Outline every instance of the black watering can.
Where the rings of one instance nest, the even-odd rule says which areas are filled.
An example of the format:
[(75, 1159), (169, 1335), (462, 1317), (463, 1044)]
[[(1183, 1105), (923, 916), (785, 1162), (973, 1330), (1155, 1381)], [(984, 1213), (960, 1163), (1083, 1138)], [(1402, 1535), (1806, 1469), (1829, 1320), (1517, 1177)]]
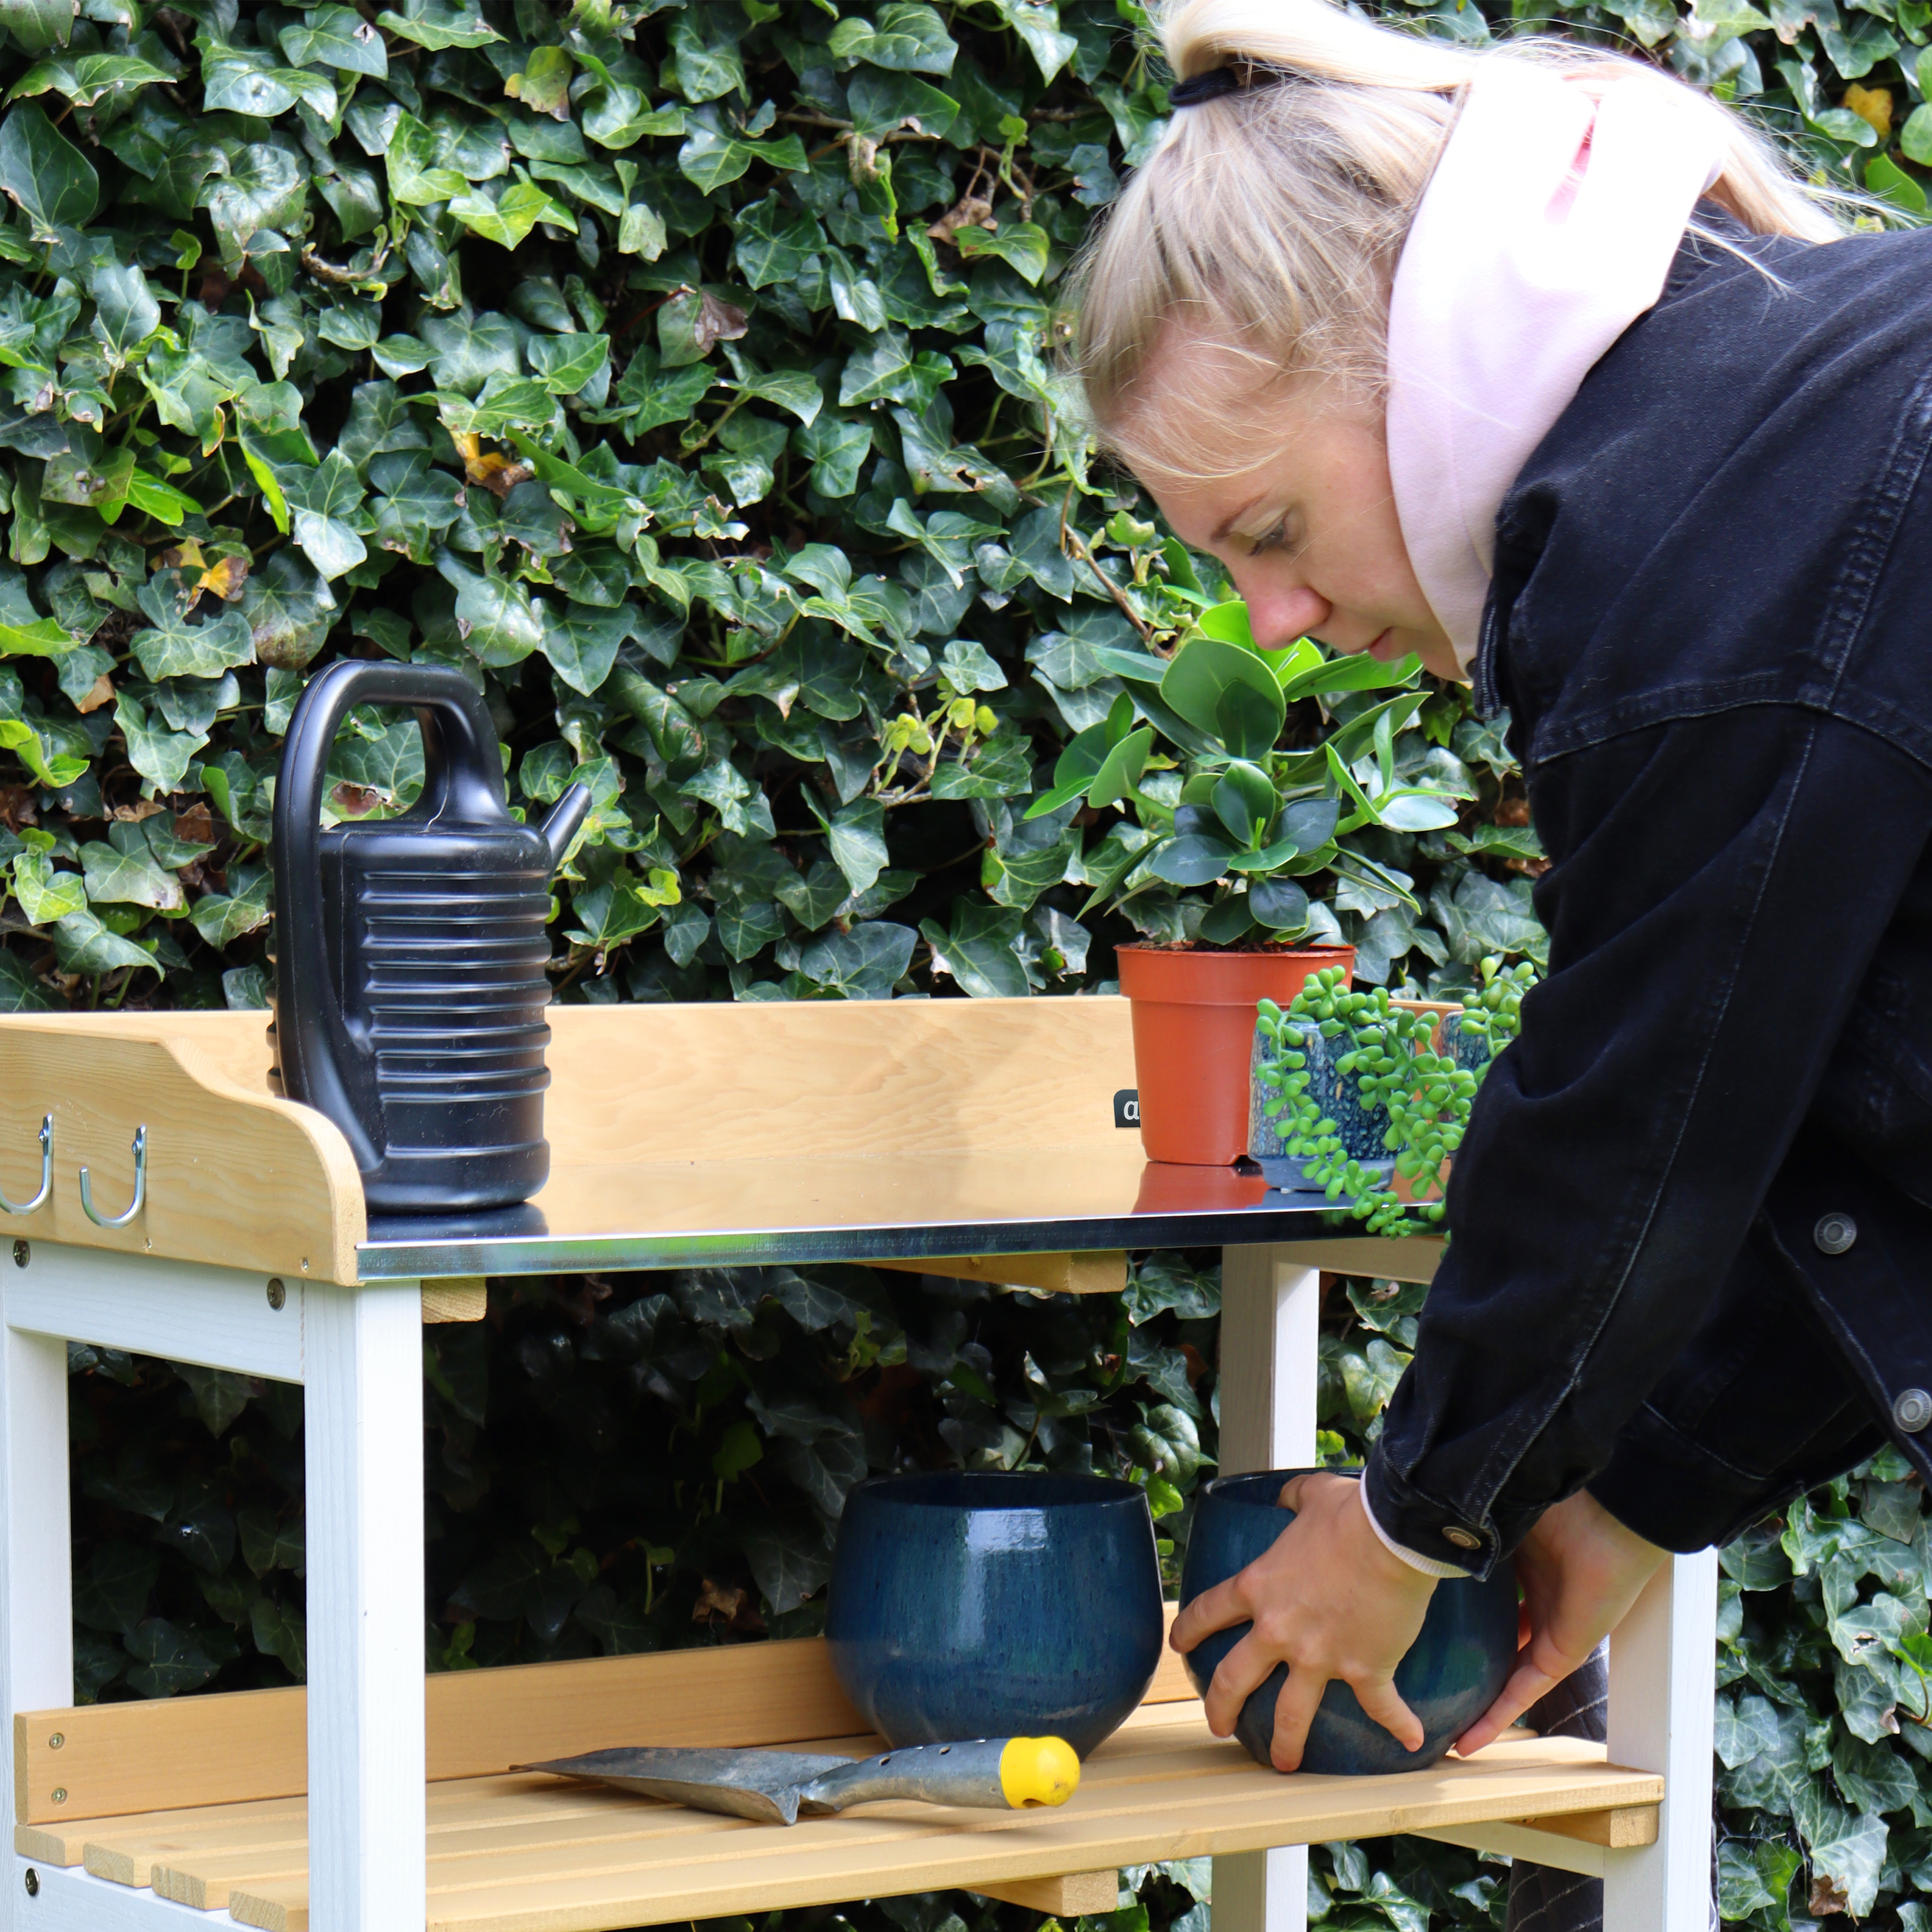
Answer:
[[(358, 1161), (370, 1210), (393, 1213), (461, 1212), (520, 1203), (543, 1186), (550, 1166), (543, 1126), (549, 882), (590, 806), (590, 793), (579, 784), (565, 793), (541, 830), (516, 823), (506, 809), (496, 729), (481, 698), (458, 672), (446, 668), (348, 659), (331, 664), (310, 682), (296, 710), (281, 755), (273, 814), (277, 937), (276, 1042), (284, 1092), (324, 1113), (343, 1131)], [(358, 702), (415, 707), (422, 734), (425, 770), (422, 796), (406, 813), (390, 820), (320, 830), (327, 762), (343, 716)]]

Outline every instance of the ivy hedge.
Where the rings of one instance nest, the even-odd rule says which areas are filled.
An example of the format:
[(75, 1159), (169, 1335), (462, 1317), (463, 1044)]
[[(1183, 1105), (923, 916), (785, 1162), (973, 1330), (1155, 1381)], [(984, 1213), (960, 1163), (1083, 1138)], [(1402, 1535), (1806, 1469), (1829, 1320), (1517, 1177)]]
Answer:
[[(556, 894), (557, 996), (595, 1000), (1070, 993), (1109, 987), (1114, 944), (1193, 931), (1199, 898), (1158, 886), (1100, 917), (1085, 903), (1145, 836), (1130, 816), (1067, 806), (1028, 819), (1067, 739), (1104, 718), (1121, 689), (1100, 652), (1164, 649), (1224, 586), (1165, 536), (1131, 482), (1095, 464), (1064, 377), (1060, 280), (1087, 226), (1160, 136), (1167, 100), (1134, 0), (417, 0), (291, 8), (248, 0), (0, 0), (0, 1010), (264, 1004), (271, 904), (266, 850), (277, 744), (309, 670), (343, 652), (453, 664), (482, 690), (500, 728), (512, 806), (539, 811), (581, 778), (596, 809)], [(1077, 1302), (838, 1268), (495, 1282), (486, 1324), (428, 1331), (431, 1668), (753, 1638), (816, 1627), (831, 1522), (866, 1470), (958, 1462), (1136, 1472), (1175, 1535), (1215, 1448), (1216, 1277), (1208, 1256), (1143, 1256), (1126, 1296)], [(1932, 1855), (1924, 1503), (1901, 1464), (1883, 1459), (1726, 1552), (1719, 1744), (1724, 1916), (1771, 1932), (1832, 1918), (1927, 1932)], [(300, 1398), (286, 1387), (74, 1349), (77, 1696), (157, 1696), (299, 1678), (304, 1666)], [(1825, 179), (1919, 212), (1932, 132), (1921, 75), (1932, 0), (1704, 0), (1540, 7), (1394, 6), (1417, 29), (1478, 40), (1538, 26), (1638, 47), (1767, 116)], [(1499, 724), (1473, 718), (1460, 690), (1418, 685), (1383, 772), (1459, 798), (1454, 827), (1346, 834), (1355, 864), (1307, 883), (1369, 980), (1453, 992), (1485, 953), (1541, 957), (1529, 889), (1540, 858)], [(1500, 1869), (1452, 1849), (1403, 1840), (1318, 1853), (1316, 1915), (1336, 1927), (1500, 1924)], [(1362, 1453), (1412, 1339), (1416, 1294), (1364, 1280), (1333, 1285), (1322, 1344), (1330, 1451)], [(330, 809), (346, 819), (404, 808), (421, 782), (414, 728), (365, 709), (337, 746)], [(1116, 1931), (1206, 1923), (1204, 1868), (1128, 1874)], [(933, 1932), (1030, 1922), (958, 1895), (848, 1909), (854, 1924)], [(1325, 728), (1312, 700), (1290, 724), (1307, 743)]]

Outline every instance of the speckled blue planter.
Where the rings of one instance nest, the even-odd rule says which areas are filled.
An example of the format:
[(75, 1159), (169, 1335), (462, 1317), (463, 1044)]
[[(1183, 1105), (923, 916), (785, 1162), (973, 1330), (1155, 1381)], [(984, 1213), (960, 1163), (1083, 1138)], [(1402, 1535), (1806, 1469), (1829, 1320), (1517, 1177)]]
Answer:
[[(1335, 1124), (1348, 1154), (1366, 1168), (1386, 1175), (1393, 1173), (1393, 1160), (1383, 1144), (1390, 1122), (1385, 1108), (1366, 1109), (1360, 1104), (1357, 1081), (1336, 1072), (1328, 1042), (1313, 1025), (1296, 1027), (1298, 1044), (1307, 1062), (1310, 1096)], [(1288, 1192), (1323, 1191), (1322, 1185), (1307, 1179), (1303, 1162), (1286, 1154), (1279, 1130), (1287, 1114), (1271, 1118), (1264, 1109), (1276, 1090), (1261, 1081), (1258, 1071), (1276, 1060), (1282, 1048), (1257, 1023), (1251, 1055), (1249, 1154), (1273, 1186)]]
[(1060, 1736), (1084, 1758), (1138, 1706), (1161, 1656), (1164, 1626), (1158, 1555), (1144, 1492), (1130, 1483), (1098, 1478), (990, 1472), (923, 1473), (863, 1482), (848, 1496), (836, 1544), (826, 1632), (836, 1676), (866, 1720), (895, 1747), (1008, 1735)]
[[(1348, 1685), (1330, 1682), (1310, 1731), (1300, 1768), (1336, 1774), (1366, 1774), (1428, 1767), (1442, 1759), (1454, 1742), (1500, 1694), (1515, 1659), (1517, 1632), (1517, 1599), (1513, 1564), (1499, 1563), (1486, 1580), (1446, 1580), (1435, 1590), (1420, 1634), (1396, 1670), (1395, 1687), (1425, 1727), (1424, 1748), (1411, 1754), (1364, 1713)], [(1297, 1470), (1218, 1478), (1199, 1490), (1180, 1582), (1183, 1604), (1245, 1568), (1271, 1546), (1294, 1515), (1274, 1502), (1282, 1484)], [(1287, 1678), (1282, 1664), (1246, 1701), (1235, 1733), (1258, 1763), (1269, 1765), (1276, 1700)], [(1244, 1623), (1214, 1634), (1187, 1654), (1186, 1667), (1198, 1689), (1204, 1692), (1221, 1660), (1252, 1627)]]

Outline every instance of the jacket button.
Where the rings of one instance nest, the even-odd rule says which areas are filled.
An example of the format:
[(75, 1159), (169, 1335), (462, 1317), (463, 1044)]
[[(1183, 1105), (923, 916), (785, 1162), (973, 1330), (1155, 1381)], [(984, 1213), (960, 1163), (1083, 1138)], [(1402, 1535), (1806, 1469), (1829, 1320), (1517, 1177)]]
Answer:
[[(1444, 1539), (1460, 1550), (1474, 1550), (1481, 1546), (1481, 1540), (1479, 1536), (1466, 1529), (1458, 1527), (1450, 1527), (1443, 1531)], [(1932, 1407), (1928, 1407), (1928, 1417), (1932, 1417)]]
[(1932, 1394), (1922, 1388), (1912, 1388), (1900, 1394), (1892, 1406), (1893, 1418), (1898, 1426), (1904, 1432), (1916, 1434), (1924, 1430), (1932, 1420)]
[(1821, 1217), (1814, 1229), (1814, 1244), (1822, 1253), (1833, 1257), (1846, 1252), (1855, 1244), (1858, 1232), (1855, 1221), (1849, 1215), (1835, 1212)]

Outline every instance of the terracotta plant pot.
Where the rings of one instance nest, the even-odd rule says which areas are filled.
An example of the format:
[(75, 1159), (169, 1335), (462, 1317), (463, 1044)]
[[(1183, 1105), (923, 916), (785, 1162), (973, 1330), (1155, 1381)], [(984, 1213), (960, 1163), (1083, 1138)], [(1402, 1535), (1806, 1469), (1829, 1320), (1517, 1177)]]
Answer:
[(1286, 1007), (1313, 972), (1336, 966), (1352, 975), (1355, 954), (1352, 946), (1220, 952), (1130, 945), (1117, 952), (1121, 992), (1131, 1000), (1142, 1144), (1150, 1160), (1194, 1166), (1228, 1166), (1246, 1153), (1248, 1136), (1250, 1058), (1257, 1001), (1266, 997)]

